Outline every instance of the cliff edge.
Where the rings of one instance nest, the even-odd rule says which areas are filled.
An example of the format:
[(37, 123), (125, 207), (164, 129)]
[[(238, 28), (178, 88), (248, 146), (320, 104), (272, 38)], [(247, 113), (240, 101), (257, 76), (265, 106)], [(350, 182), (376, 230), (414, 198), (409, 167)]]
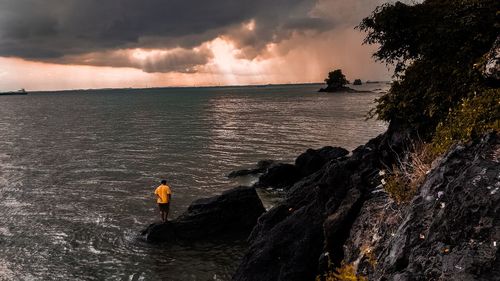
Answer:
[(393, 163), (404, 142), (404, 135), (387, 132), (355, 150), (350, 157), (332, 160), (324, 165), (319, 171), (300, 180), (288, 190), (285, 200), (261, 216), (249, 239), (251, 244), (232, 280), (315, 280), (335, 268), (348, 265), (355, 269), (356, 275), (374, 280), (500, 280), (499, 246), (500, 242), (500, 144), (497, 132), (485, 135), (478, 141), (461, 146), (455, 146), (433, 165), (410, 203), (399, 204), (389, 197), (382, 185), (381, 171)]

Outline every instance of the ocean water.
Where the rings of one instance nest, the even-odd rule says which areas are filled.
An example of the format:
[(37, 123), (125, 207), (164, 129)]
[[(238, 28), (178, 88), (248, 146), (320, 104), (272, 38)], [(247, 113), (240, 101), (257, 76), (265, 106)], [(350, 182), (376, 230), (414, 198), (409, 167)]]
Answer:
[(333, 94), (317, 93), (318, 85), (302, 85), (250, 87), (190, 88), (100, 90), (53, 93), (33, 93), (26, 96), (0, 96), (0, 280), (229, 280), (245, 248), (245, 242), (210, 242), (170, 245), (149, 245), (137, 238), (140, 230), (158, 218), (153, 191), (161, 178), (166, 178), (174, 193), (170, 218), (180, 215), (193, 200), (218, 194), (242, 183), (225, 177), (232, 170), (250, 167), (261, 159), (272, 159), (290, 162), (307, 148), (319, 148), (326, 145), (341, 146), (351, 150), (384, 131), (387, 124), (365, 118), (375, 99), (388, 85), (382, 83), (359, 86), (377, 92), (352, 94), (345, 93)]

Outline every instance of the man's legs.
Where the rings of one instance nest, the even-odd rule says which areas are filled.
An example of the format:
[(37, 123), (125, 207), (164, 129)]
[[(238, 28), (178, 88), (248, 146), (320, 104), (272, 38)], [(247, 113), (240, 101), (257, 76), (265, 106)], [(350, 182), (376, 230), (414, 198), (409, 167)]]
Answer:
[(170, 204), (168, 203), (166, 204), (165, 205), (163, 211), (164, 217), (162, 218), (163, 220), (163, 222), (167, 222), (167, 220), (169, 212), (169, 208)]
[(158, 206), (160, 214), (160, 218), (163, 223), (164, 221), (163, 216), (164, 218), (164, 212), (162, 208), (161, 204), (158, 204)]

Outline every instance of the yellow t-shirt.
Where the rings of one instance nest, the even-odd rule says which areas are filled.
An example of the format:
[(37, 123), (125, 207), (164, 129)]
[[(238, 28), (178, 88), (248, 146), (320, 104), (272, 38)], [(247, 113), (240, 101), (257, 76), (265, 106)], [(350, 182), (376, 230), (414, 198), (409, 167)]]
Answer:
[(161, 185), (157, 187), (154, 193), (160, 197), (157, 199), (157, 203), (169, 203), (169, 200), (168, 195), (172, 194), (169, 186), (167, 185)]

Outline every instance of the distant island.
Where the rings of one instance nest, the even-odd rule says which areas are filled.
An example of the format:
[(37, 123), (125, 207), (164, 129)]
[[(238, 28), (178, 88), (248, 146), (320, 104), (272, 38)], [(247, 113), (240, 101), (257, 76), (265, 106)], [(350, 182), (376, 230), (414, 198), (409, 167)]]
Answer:
[(22, 90), (11, 92), (0, 92), (0, 96), (11, 95), (26, 95), (28, 94), (25, 89), (20, 89)]
[[(322, 88), (318, 91), (321, 92), (342, 92), (355, 93), (372, 92), (370, 91), (362, 91), (356, 90), (346, 86), (346, 85), (350, 83), (346, 78), (341, 69), (338, 69), (330, 72), (329, 71), (328, 78), (325, 79), (325, 83), (327, 84), (327, 88)], [(361, 85), (362, 83), (360, 79), (355, 79), (353, 85)]]

